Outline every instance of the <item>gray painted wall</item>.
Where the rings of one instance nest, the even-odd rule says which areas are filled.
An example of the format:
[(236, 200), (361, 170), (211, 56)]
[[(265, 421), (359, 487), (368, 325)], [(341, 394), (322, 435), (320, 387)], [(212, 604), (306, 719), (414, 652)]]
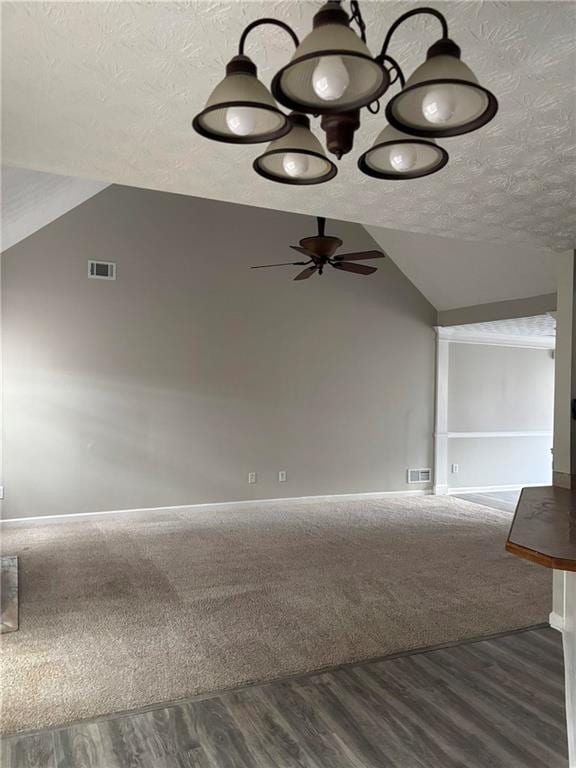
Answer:
[[(450, 345), (448, 432), (480, 433), (485, 432), (550, 432), (546, 436), (454, 438), (449, 439), (449, 481), (451, 487), (470, 487), (551, 482), (552, 459), (551, 455), (554, 399), (554, 358), (551, 350), (455, 343)], [(450, 473), (450, 466), (453, 462), (459, 465), (459, 473)]]
[[(5, 518), (284, 496), (406, 489), (406, 467), (432, 466), (434, 310), (389, 259), (375, 275), (368, 278), (336, 272), (295, 284), (291, 267), (251, 271), (249, 265), (291, 260), (289, 245), (314, 232), (315, 221), (306, 217), (124, 187), (111, 187), (4, 253), (3, 276), (4, 380), (5, 384)], [(329, 222), (329, 231), (345, 239), (345, 250), (374, 248), (374, 242), (360, 225)], [(88, 258), (117, 261), (117, 282), (86, 279)], [(246, 483), (249, 470), (259, 473), (256, 486)], [(287, 470), (289, 482), (278, 484), (277, 470)]]

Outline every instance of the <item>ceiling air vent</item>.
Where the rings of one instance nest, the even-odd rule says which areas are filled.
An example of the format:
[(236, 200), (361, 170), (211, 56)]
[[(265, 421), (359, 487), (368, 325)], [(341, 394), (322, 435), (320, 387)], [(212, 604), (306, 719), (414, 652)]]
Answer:
[(408, 469), (407, 475), (408, 483), (419, 483), (430, 482), (432, 477), (432, 473), (431, 469), (427, 468), (425, 469)]
[(88, 260), (88, 277), (90, 278), (108, 280), (116, 280), (116, 263)]

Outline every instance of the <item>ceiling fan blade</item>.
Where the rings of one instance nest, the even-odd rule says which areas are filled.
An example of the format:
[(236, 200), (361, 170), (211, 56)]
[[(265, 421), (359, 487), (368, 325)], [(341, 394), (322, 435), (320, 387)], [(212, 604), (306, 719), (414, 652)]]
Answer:
[(351, 263), (342, 261), (340, 261), (333, 264), (334, 267), (340, 270), (350, 272), (366, 275), (374, 273), (377, 269), (376, 267), (372, 267), (367, 265)]
[(312, 266), (305, 269), (296, 276), (294, 280), (298, 281), (300, 280), (304, 280), (312, 276), (316, 272), (318, 268), (316, 266)]
[(303, 261), (273, 264), (252, 266), (251, 269), (264, 268), (282, 266), (303, 266), (311, 262), (313, 260), (310, 260), (306, 262)]
[(338, 255), (334, 257), (334, 261), (348, 261), (365, 260), (381, 258), (385, 258), (387, 256), (382, 252), (373, 250), (371, 251), (357, 252)]
[(291, 245), (290, 248), (299, 252), (305, 255), (310, 258), (314, 255), (309, 251), (301, 246), (297, 246)]

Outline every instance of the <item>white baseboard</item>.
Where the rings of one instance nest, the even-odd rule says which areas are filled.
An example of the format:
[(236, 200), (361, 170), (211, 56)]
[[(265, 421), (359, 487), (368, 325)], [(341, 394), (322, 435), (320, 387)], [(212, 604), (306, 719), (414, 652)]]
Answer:
[(484, 493), (506, 491), (513, 491), (520, 490), (526, 487), (542, 487), (543, 483), (525, 483), (523, 484), (495, 485), (489, 486), (461, 487), (450, 487), (447, 492), (450, 495), (476, 493)]
[(14, 523), (95, 516), (115, 514), (149, 512), (177, 510), (190, 510), (203, 507), (216, 507), (295, 501), (320, 500), (331, 500), (372, 498), (386, 496), (422, 496), (432, 494), (432, 489), (384, 491), (360, 493), (356, 493), (294, 497), (287, 497), (218, 502), (212, 502), (143, 508), (122, 509), (54, 515), (36, 516), (17, 518), (7, 518), (0, 520), (0, 523)]
[(553, 611), (549, 615), (549, 622), (551, 627), (561, 632), (565, 629), (565, 622), (563, 617), (559, 614)]

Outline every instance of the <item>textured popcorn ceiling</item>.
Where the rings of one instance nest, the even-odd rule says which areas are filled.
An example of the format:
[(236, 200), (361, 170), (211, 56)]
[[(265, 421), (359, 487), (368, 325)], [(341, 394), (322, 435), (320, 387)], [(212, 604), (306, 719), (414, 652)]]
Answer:
[(550, 314), (544, 314), (533, 316), (508, 319), (496, 321), (455, 326), (451, 326), (451, 332), (455, 331), (474, 334), (483, 333), (501, 335), (554, 337), (556, 333), (556, 319)]
[[(575, 85), (576, 49), (575, 4), (559, 2), (473, 2), (433, 3), (447, 14), (452, 36), (461, 46), (465, 60), (498, 98), (502, 109), (494, 121), (479, 132), (444, 141), (452, 162), (440, 174), (416, 181), (390, 182), (369, 179), (356, 170), (356, 160), (382, 127), (383, 116), (370, 116), (365, 110), (353, 153), (342, 160), (338, 177), (324, 187), (298, 188), (273, 184), (253, 174), (251, 163), (263, 145), (237, 147), (209, 142), (191, 131), (190, 121), (221, 77), (225, 63), (236, 51), (238, 37), (244, 25), (262, 14), (290, 22), (302, 37), (319, 2), (171, 2), (149, 3), (115, 2), (3, 2), (3, 63), (4, 163), (38, 170), (298, 212), (319, 214), (383, 227), (488, 242), (541, 245), (559, 249), (575, 247)], [(439, 36), (437, 21), (424, 17), (410, 20), (395, 36), (391, 50), (408, 73), (423, 60), (426, 48)], [(266, 83), (291, 54), (290, 38), (276, 28), (262, 28), (253, 33), (246, 51), (254, 58)], [(369, 27), (368, 43), (375, 54), (390, 23), (413, 3), (364, 2), (362, 8)]]
[(1, 167), (1, 208), (2, 224), (0, 246), (3, 251), (32, 234), (104, 189), (107, 185), (101, 182), (60, 176), (17, 168)]

